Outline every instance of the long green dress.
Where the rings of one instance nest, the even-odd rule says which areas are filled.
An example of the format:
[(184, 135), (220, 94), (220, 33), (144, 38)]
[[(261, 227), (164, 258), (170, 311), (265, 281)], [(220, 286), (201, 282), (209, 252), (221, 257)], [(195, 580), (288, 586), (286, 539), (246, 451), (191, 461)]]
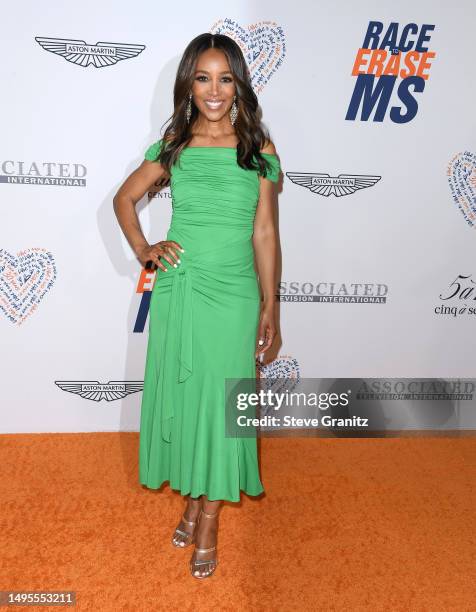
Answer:
[[(162, 258), (167, 270), (157, 270), (150, 301), (149, 332), (141, 410), (139, 456), (139, 482), (155, 490), (166, 481), (183, 495), (195, 497), (206, 494), (210, 500), (240, 501), (240, 489), (249, 495), (258, 495), (264, 491), (259, 475), (256, 437), (225, 437), (225, 378), (255, 378), (255, 350), (260, 308), (259, 287), (254, 267), (252, 238), (254, 217), (259, 196), (259, 171), (243, 169), (237, 163), (235, 147), (186, 147), (171, 171), (172, 218), (166, 239), (177, 241), (186, 252), (178, 254), (181, 262), (176, 269)], [(266, 177), (276, 183), (280, 167), (278, 157), (272, 154), (263, 154), (272, 166)], [(147, 148), (145, 159), (156, 161), (163, 139)]]

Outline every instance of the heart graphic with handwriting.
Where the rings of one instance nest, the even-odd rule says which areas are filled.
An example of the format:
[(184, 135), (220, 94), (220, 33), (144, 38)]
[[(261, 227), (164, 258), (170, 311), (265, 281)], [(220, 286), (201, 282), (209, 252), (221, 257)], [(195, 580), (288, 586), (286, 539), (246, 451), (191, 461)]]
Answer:
[(251, 81), (255, 93), (259, 93), (269, 81), (273, 75), (283, 63), (286, 52), (286, 43), (283, 29), (274, 22), (270, 21), (262, 21), (243, 27), (239, 25), (237, 21), (226, 17), (214, 23), (209, 33), (222, 34), (230, 37), (240, 46), (250, 71)]
[(476, 227), (476, 154), (466, 151), (456, 155), (451, 161), (448, 167), (448, 181), (453, 201), (459, 209), (469, 226)]
[(19, 252), (15, 256), (4, 249), (0, 249), (0, 309), (9, 321), (15, 324), (20, 325), (37, 310), (39, 304), (56, 280), (56, 268), (53, 255), (44, 248), (31, 248)]
[[(300, 370), (299, 365), (296, 359), (289, 356), (282, 356), (263, 366), (257, 357), (256, 362), (257, 366), (256, 373), (256, 392), (260, 392), (276, 394), (282, 394), (291, 392), (295, 390), (300, 380)], [(261, 416), (273, 413), (274, 407), (264, 403), (261, 408)]]
[(261, 364), (258, 359), (256, 360), (259, 377), (263, 379), (273, 379), (277, 378), (284, 379), (292, 379), (296, 381), (300, 381), (300, 370), (299, 365), (296, 359), (289, 356), (282, 356), (265, 365)]

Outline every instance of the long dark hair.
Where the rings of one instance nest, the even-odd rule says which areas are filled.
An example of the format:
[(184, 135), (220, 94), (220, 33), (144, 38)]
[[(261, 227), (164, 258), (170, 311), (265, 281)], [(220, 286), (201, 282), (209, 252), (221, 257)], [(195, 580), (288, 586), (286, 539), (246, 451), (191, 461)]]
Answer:
[(263, 126), (259, 117), (261, 113), (257, 97), (251, 85), (249, 69), (239, 45), (230, 37), (220, 34), (203, 33), (194, 38), (187, 46), (178, 67), (174, 88), (174, 112), (165, 123), (170, 122), (164, 133), (164, 142), (157, 159), (169, 172), (182, 151), (192, 139), (192, 127), (198, 116), (198, 110), (192, 100), (192, 111), (189, 124), (186, 119), (186, 110), (189, 94), (192, 88), (196, 64), (199, 54), (210, 48), (218, 48), (225, 53), (235, 82), (238, 113), (234, 126), (239, 140), (237, 147), (237, 163), (243, 168), (257, 170), (265, 176), (270, 163), (259, 152), (270, 139), (268, 130)]

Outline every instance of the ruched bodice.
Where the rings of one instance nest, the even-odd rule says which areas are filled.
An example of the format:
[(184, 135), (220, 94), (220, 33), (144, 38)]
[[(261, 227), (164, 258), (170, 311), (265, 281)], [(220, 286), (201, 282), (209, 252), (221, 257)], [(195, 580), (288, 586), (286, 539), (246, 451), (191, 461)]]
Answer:
[[(225, 379), (255, 377), (255, 346), (260, 307), (259, 287), (254, 266), (253, 229), (260, 188), (259, 172), (238, 166), (235, 147), (188, 147), (183, 150), (171, 170), (172, 216), (166, 239), (177, 241), (185, 250), (176, 269), (162, 258), (167, 271), (158, 268), (151, 296), (149, 338), (141, 416), (140, 453), (140, 482), (156, 489), (167, 479), (172, 487), (195, 497), (206, 493), (212, 499), (239, 500), (240, 489), (254, 496), (263, 491), (258, 472), (255, 438), (225, 437)], [(267, 179), (277, 182), (279, 175), (279, 161), (276, 155), (263, 154), (270, 164)], [(163, 141), (159, 140), (146, 150), (145, 159), (156, 162)]]
[[(172, 204), (171, 234), (179, 233), (187, 240), (191, 248), (200, 250), (212, 241), (216, 244), (226, 244), (229, 240), (250, 239), (253, 231), (253, 223), (259, 196), (259, 175), (257, 170), (242, 169), (236, 161), (236, 148), (226, 147), (187, 147), (181, 153), (176, 163), (172, 166), (170, 185)], [(276, 155), (264, 153), (263, 155), (271, 164), (266, 177), (275, 182), (279, 179), (279, 161)], [(156, 160), (163, 142), (162, 138), (147, 149), (145, 156), (150, 162)]]

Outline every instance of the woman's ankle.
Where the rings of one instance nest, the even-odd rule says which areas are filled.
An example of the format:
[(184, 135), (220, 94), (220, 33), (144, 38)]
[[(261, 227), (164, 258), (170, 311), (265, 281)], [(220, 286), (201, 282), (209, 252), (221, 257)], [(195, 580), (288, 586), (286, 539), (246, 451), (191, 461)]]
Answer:
[(198, 517), (200, 512), (201, 506), (201, 502), (200, 498), (192, 498), (189, 496), (187, 496), (186, 499), (187, 504), (184, 512), (184, 516), (187, 520), (191, 520), (195, 521)]
[(206, 499), (202, 499), (201, 508), (202, 512), (206, 515), (215, 516), (220, 510), (222, 506), (222, 500), (210, 501)]

